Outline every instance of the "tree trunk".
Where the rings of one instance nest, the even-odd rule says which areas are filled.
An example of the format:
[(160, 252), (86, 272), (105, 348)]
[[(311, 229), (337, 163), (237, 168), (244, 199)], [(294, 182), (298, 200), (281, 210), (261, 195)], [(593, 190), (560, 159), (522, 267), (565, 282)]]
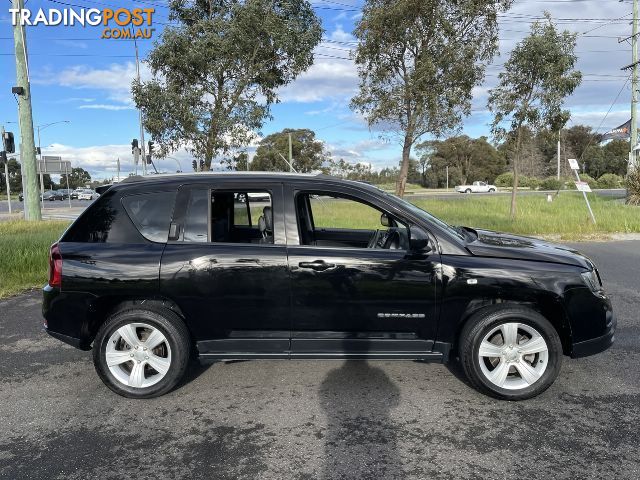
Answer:
[(513, 165), (513, 186), (512, 191), (511, 202), (510, 217), (512, 221), (515, 220), (517, 209), (516, 201), (518, 182), (518, 170), (521, 152), (521, 125), (518, 125), (517, 129), (517, 133), (516, 148)]
[(406, 186), (409, 167), (411, 146), (413, 141), (412, 135), (409, 131), (405, 135), (402, 153), (402, 162), (398, 180), (396, 187), (396, 194), (400, 197), (404, 196)]

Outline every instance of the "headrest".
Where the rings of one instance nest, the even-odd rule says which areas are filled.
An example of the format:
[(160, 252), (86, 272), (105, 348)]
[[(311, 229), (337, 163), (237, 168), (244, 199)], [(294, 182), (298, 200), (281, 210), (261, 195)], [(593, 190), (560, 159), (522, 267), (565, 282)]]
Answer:
[(269, 233), (273, 231), (273, 220), (272, 207), (268, 206), (263, 208), (263, 216), (265, 220), (265, 225), (266, 229)]

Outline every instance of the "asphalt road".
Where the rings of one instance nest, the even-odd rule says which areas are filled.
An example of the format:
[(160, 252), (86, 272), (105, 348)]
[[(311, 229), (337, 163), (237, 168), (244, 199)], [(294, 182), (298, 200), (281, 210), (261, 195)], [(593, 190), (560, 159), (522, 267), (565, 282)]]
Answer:
[[(57, 200), (40, 202), (43, 204), (44, 211), (51, 210), (69, 209), (69, 200), (65, 199), (64, 201)], [(87, 200), (79, 200), (73, 199), (71, 203), (72, 208), (86, 208), (91, 202)], [(24, 207), (24, 203), (17, 200), (12, 200), (11, 203), (12, 211), (15, 212), (22, 211)], [(6, 199), (1, 201), (0, 202), (0, 213), (8, 213), (8, 204)]]
[(40, 297), (37, 292), (0, 302), (0, 478), (15, 479), (157, 478), (188, 479), (274, 479), (505, 478), (593, 478), (640, 479), (638, 444), (640, 417), (640, 241), (577, 245), (597, 262), (619, 318), (616, 346), (601, 355), (578, 360), (565, 359), (559, 379), (545, 394), (519, 404), (497, 401), (477, 393), (461, 380), (458, 371), (441, 365), (412, 362), (258, 361), (222, 363), (191, 369), (189, 379), (179, 389), (157, 400), (137, 401), (120, 398), (103, 386), (93, 370), (90, 353), (75, 350), (41, 333)]

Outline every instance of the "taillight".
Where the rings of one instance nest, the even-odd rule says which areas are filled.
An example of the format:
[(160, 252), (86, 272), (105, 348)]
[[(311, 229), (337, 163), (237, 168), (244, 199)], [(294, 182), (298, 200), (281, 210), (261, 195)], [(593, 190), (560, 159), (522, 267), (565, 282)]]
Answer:
[(51, 287), (56, 287), (60, 288), (62, 279), (62, 258), (59, 247), (58, 243), (54, 243), (50, 248), (49, 263), (49, 282), (48, 282)]

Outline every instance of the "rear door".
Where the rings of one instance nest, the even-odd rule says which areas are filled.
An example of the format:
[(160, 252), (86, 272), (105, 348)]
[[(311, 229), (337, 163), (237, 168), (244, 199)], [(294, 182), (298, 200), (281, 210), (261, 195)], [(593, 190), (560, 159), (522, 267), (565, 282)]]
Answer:
[(179, 190), (169, 239), (162, 258), (160, 281), (161, 292), (176, 302), (188, 318), (201, 355), (205, 357), (259, 357), (288, 356), (290, 331), (290, 312), (289, 279), (284, 229), (282, 187), (280, 183), (245, 184), (217, 181), (209, 184), (185, 185)]

